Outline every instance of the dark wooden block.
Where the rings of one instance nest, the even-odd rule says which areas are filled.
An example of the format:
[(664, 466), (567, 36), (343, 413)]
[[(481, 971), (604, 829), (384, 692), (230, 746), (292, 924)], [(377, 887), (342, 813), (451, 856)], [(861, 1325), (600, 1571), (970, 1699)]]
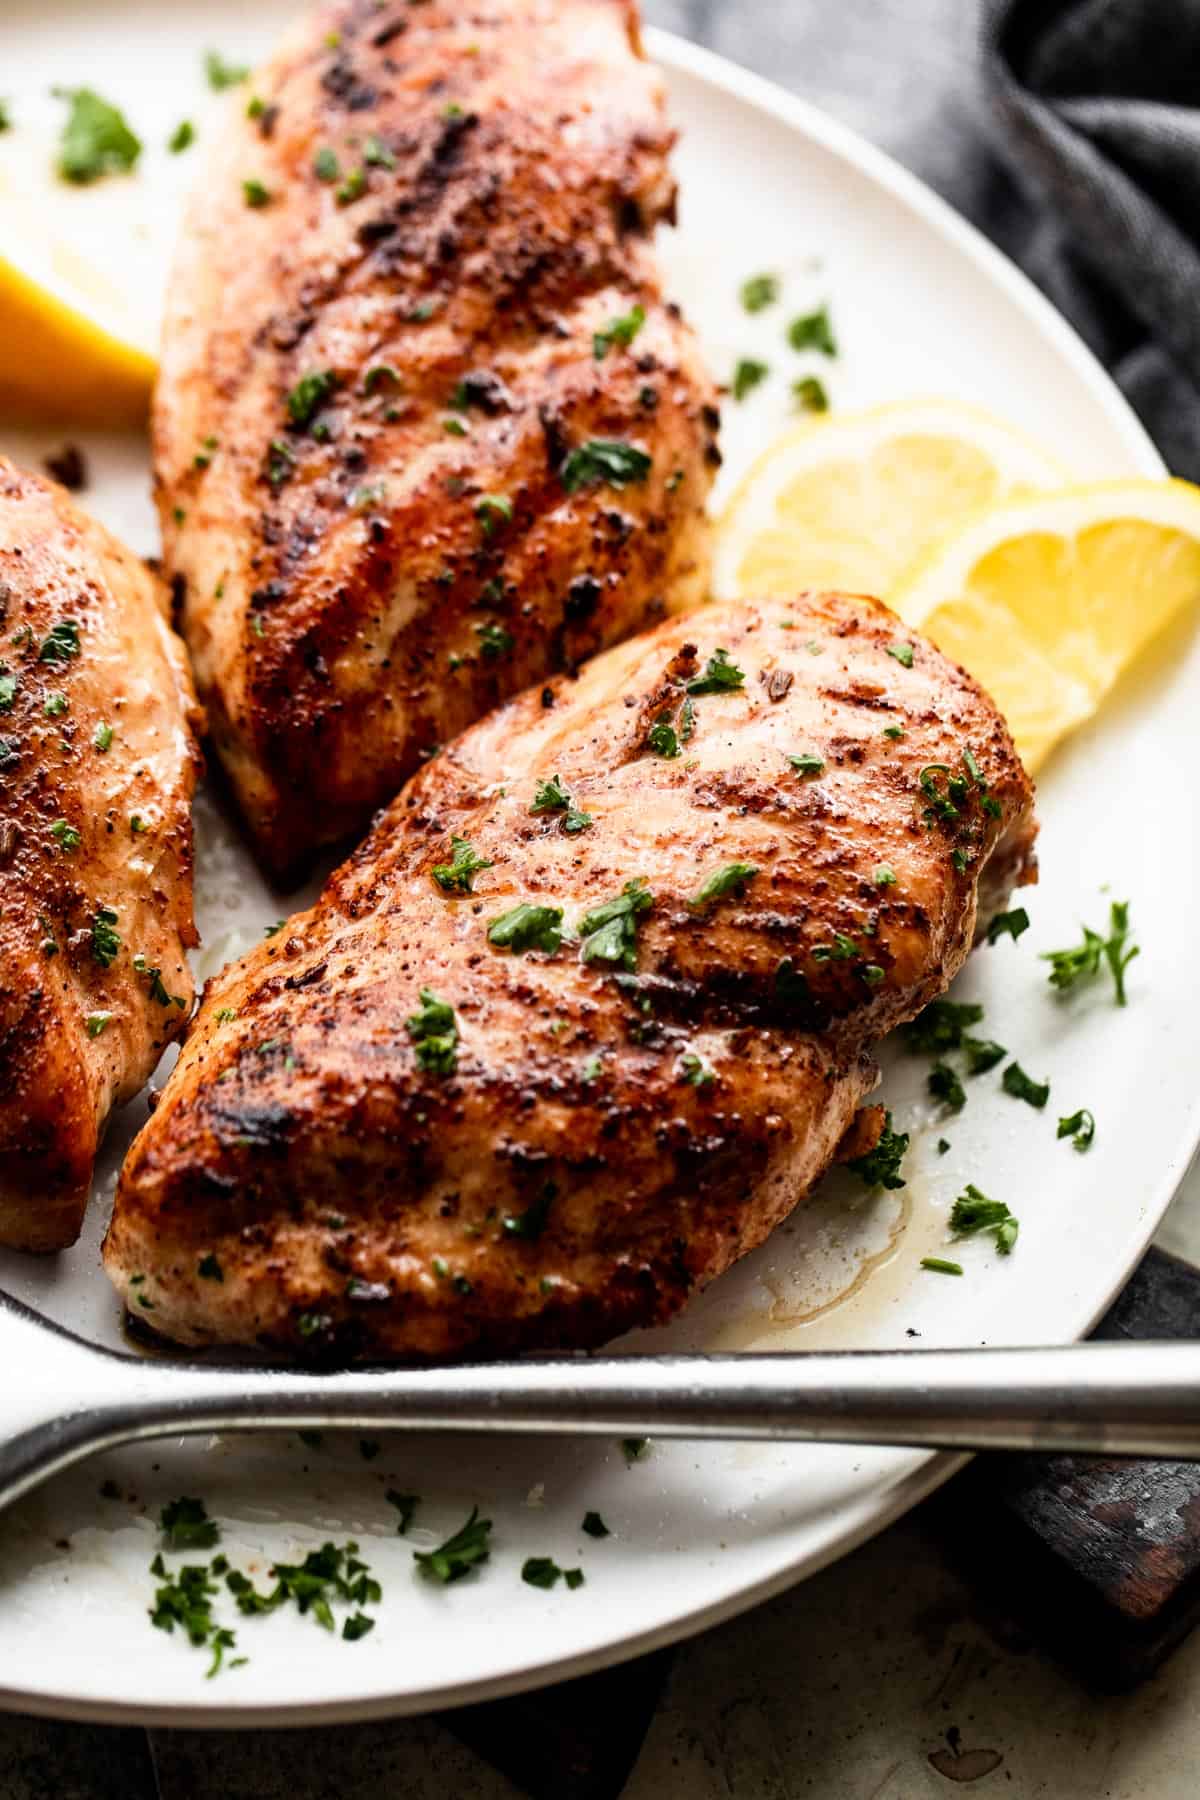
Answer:
[[(1120, 1692), (1147, 1678), (1200, 1618), (1200, 1464), (1036, 1455), (983, 1455), (939, 1497), (934, 1513), (943, 1543), (989, 1601), (1020, 1620), (1036, 1638), (1100, 1689)], [(1200, 1337), (1200, 1270), (1153, 1248), (1093, 1335), (1134, 1340)]]

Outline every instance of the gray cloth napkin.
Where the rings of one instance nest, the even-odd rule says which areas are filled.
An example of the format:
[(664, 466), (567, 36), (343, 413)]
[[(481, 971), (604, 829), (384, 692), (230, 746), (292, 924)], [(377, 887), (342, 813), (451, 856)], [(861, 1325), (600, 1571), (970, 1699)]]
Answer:
[(1121, 385), (1174, 471), (1200, 479), (1200, 0), (838, 0), (646, 0), (650, 17), (757, 69), (845, 119), (921, 174), (1020, 263), (1072, 322)]

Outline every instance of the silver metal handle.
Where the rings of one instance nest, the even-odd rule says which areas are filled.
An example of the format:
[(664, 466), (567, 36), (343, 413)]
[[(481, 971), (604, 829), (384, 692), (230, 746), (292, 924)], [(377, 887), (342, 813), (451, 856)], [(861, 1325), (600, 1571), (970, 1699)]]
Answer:
[[(315, 1374), (149, 1361), (96, 1350), (23, 1315), (31, 1339), (26, 1387), (7, 1407), (10, 1425), (0, 1449), (0, 1506), (96, 1451), (140, 1440), (193, 1433), (255, 1429), (371, 1429), (745, 1439), (897, 1445), (959, 1450), (997, 1449), (1063, 1451), (1200, 1460), (1200, 1345), (1190, 1343), (1094, 1344), (1059, 1348), (656, 1357), (560, 1358), (446, 1368)], [(6, 1328), (14, 1326), (13, 1309), (5, 1304)], [(78, 1397), (65, 1409), (64, 1391)]]

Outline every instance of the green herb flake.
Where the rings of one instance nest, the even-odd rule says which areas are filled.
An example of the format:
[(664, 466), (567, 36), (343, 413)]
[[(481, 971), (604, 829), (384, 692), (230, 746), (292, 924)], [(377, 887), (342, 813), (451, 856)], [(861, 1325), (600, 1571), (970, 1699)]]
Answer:
[(443, 892), (473, 893), (474, 874), (495, 866), (491, 860), (478, 856), (467, 839), (457, 836), (451, 836), (451, 862), (433, 866), (431, 876)]
[(914, 659), (913, 646), (907, 642), (896, 642), (886, 646), (886, 653), (907, 669), (912, 669)]
[(883, 735), (890, 740), (895, 741), (902, 739), (905, 735), (904, 729), (896, 725), (892, 725), (884, 728)]
[(910, 1141), (909, 1134), (895, 1132), (892, 1127), (892, 1114), (889, 1110), (885, 1113), (884, 1128), (876, 1145), (870, 1152), (847, 1162), (846, 1167), (863, 1181), (867, 1188), (893, 1190), (903, 1188), (907, 1183), (900, 1173), (901, 1163)]
[(110, 908), (102, 906), (96, 910), (91, 927), (91, 947), (94, 961), (104, 968), (110, 967), (120, 950), (121, 940), (114, 928), (118, 921), (118, 913)]
[(830, 410), (830, 402), (826, 388), (818, 377), (810, 375), (794, 381), (792, 385), (792, 393), (797, 409), (802, 412), (816, 414), (824, 414)]
[(797, 317), (789, 326), (787, 335), (790, 346), (797, 351), (812, 349), (832, 358), (837, 356), (838, 349), (832, 326), (827, 303), (811, 313)]
[(760, 872), (757, 866), (738, 861), (726, 865), (710, 874), (688, 903), (691, 908), (703, 908), (711, 902), (732, 894), (740, 899), (744, 894), (746, 884), (755, 878)]
[(565, 491), (572, 493), (587, 485), (602, 482), (615, 488), (645, 481), (652, 467), (652, 457), (643, 450), (623, 441), (608, 439), (592, 439), (572, 449), (565, 458), (560, 469), (560, 478)]
[(215, 92), (221, 92), (245, 82), (249, 75), (250, 71), (248, 66), (235, 64), (224, 59), (218, 51), (210, 50), (204, 56), (204, 66), (206, 78), (210, 89)]
[(575, 807), (570, 796), (563, 788), (559, 776), (555, 775), (539, 784), (529, 811), (531, 815), (546, 813), (562, 813), (562, 828), (567, 834), (575, 835), (588, 828), (594, 821), (592, 815)]
[[(20, 679), (4, 665), (0, 664), (0, 711), (6, 712), (12, 709)], [(47, 716), (55, 716), (48, 711), (51, 696), (46, 696)], [(58, 710), (65, 710), (66, 703), (65, 696), (61, 696), (64, 705)]]
[(1028, 929), (1030, 922), (1028, 912), (1023, 908), (1018, 908), (995, 915), (987, 927), (986, 940), (989, 945), (995, 945), (1003, 935), (1008, 935), (1015, 941)]
[(564, 1579), (567, 1587), (573, 1590), (584, 1584), (583, 1570), (560, 1568), (551, 1557), (530, 1557), (524, 1562), (521, 1572), (521, 1579), (529, 1585), (546, 1590), (552, 1589), (560, 1579)]
[(963, 1193), (956, 1199), (952, 1208), (949, 1222), (952, 1233), (958, 1237), (986, 1234), (993, 1235), (998, 1254), (1009, 1255), (1018, 1238), (1019, 1224), (1005, 1203), (990, 1199), (972, 1184), (968, 1184)]
[(962, 1276), (964, 1272), (962, 1266), (956, 1262), (931, 1256), (920, 1259), (920, 1267), (925, 1270), (953, 1276)]
[(653, 906), (653, 897), (641, 877), (626, 883), (621, 895), (592, 910), (581, 919), (578, 929), (582, 939), (581, 956), (584, 963), (597, 962), (619, 963), (627, 972), (636, 969), (638, 919)]
[(1056, 1135), (1057, 1139), (1071, 1138), (1076, 1152), (1085, 1152), (1091, 1147), (1095, 1134), (1095, 1119), (1088, 1109), (1080, 1109), (1071, 1115), (1059, 1118)]
[(373, 133), (367, 136), (363, 149), (363, 160), (368, 167), (378, 167), (393, 171), (397, 165), (397, 158), (390, 148), (378, 134)]
[(898, 879), (894, 871), (889, 865), (881, 864), (874, 869), (871, 877), (872, 883), (877, 887), (885, 888), (897, 885)]
[(794, 770), (801, 775), (818, 775), (824, 772), (826, 765), (824, 759), (811, 753), (788, 754), (787, 759)]
[(252, 209), (261, 209), (267, 207), (273, 198), (270, 191), (258, 178), (245, 178), (242, 183), (242, 189), (245, 206)]
[(547, 1225), (552, 1204), (557, 1195), (555, 1183), (545, 1182), (538, 1196), (520, 1213), (505, 1215), (502, 1220), (502, 1229), (506, 1237), (529, 1241), (535, 1241), (541, 1237)]
[(745, 681), (745, 672), (732, 662), (724, 648), (718, 648), (708, 660), (704, 672), (688, 681), (685, 688), (689, 695), (698, 696), (731, 691), (742, 688)]
[(958, 1113), (966, 1104), (966, 1094), (958, 1075), (951, 1065), (940, 1061), (934, 1064), (927, 1077), (927, 1087), (929, 1094), (951, 1112)]
[(420, 989), (421, 1009), (406, 1020), (406, 1028), (414, 1043), (417, 1062), (421, 1069), (439, 1075), (452, 1075), (457, 1069), (458, 1026), (453, 1007), (437, 998), (428, 987)]
[(337, 385), (337, 376), (331, 369), (310, 371), (302, 376), (287, 396), (287, 410), (292, 423), (302, 427), (308, 425), (330, 397)]
[(750, 358), (742, 358), (737, 362), (731, 384), (731, 390), (736, 401), (741, 402), (768, 378), (770, 371), (769, 365), (761, 361)]
[(406, 1535), (420, 1501), (420, 1497), (416, 1494), (401, 1492), (393, 1488), (388, 1488), (385, 1492), (384, 1499), (396, 1509), (399, 1515), (397, 1526), (397, 1535)]
[(189, 148), (195, 140), (195, 128), (191, 121), (185, 119), (178, 124), (168, 141), (167, 146), (169, 152), (173, 154), (180, 154)]
[(600, 1539), (610, 1536), (611, 1532), (598, 1512), (590, 1510), (584, 1514), (581, 1527), (582, 1531), (587, 1535), (595, 1539)]
[(1041, 959), (1051, 963), (1050, 984), (1063, 993), (1081, 982), (1093, 979), (1106, 966), (1113, 980), (1116, 1004), (1123, 1007), (1127, 1004), (1125, 973), (1129, 963), (1141, 953), (1138, 945), (1129, 943), (1129, 902), (1112, 902), (1110, 909), (1109, 934), (1106, 938), (1084, 925), (1082, 945), (1068, 949), (1042, 953)]
[(563, 908), (521, 903), (492, 921), (487, 932), (488, 939), (492, 944), (519, 954), (532, 950), (553, 954), (560, 948), (562, 940), (561, 928)]
[(968, 1074), (974, 1076), (986, 1073), (999, 1064), (1007, 1054), (1006, 1048), (995, 1041), (979, 1039), (965, 1034), (962, 1040), (962, 1048), (966, 1055)]
[(513, 502), (506, 494), (483, 494), (475, 505), (475, 515), (480, 524), (485, 537), (491, 537), (500, 525), (511, 524), (514, 516)]
[(61, 818), (53, 822), (49, 829), (64, 854), (71, 854), (77, 849), (82, 840), (80, 831), (65, 819)]
[(958, 1003), (941, 999), (932, 1002), (914, 1019), (901, 1026), (900, 1034), (910, 1052), (938, 1056), (961, 1048), (966, 1029), (981, 1022), (984, 1015), (983, 1006), (973, 1003)]
[(159, 1522), (165, 1549), (175, 1551), (211, 1548), (220, 1540), (220, 1530), (217, 1522), (209, 1518), (203, 1500), (194, 1497), (182, 1496), (162, 1507)]
[(621, 1441), (621, 1447), (626, 1463), (630, 1465), (643, 1459), (647, 1451), (649, 1440), (643, 1436), (639, 1438), (626, 1438)]
[(740, 291), (741, 302), (744, 310), (749, 314), (754, 315), (766, 309), (777, 302), (780, 292), (780, 280), (775, 274), (764, 273), (748, 278), (743, 284)]
[(89, 184), (112, 173), (128, 173), (134, 168), (142, 149), (141, 141), (129, 127), (122, 113), (89, 88), (68, 89), (54, 88), (54, 95), (69, 102), (70, 110), (60, 140), (57, 168), (63, 179), (79, 185)]
[(350, 1642), (358, 1641), (374, 1629), (375, 1620), (360, 1612), (347, 1617), (343, 1622), (342, 1635), (343, 1640)]
[(441, 1545), (432, 1551), (414, 1553), (414, 1558), (423, 1576), (446, 1585), (462, 1578), (489, 1559), (492, 1520), (480, 1518), (477, 1506), (473, 1508), (464, 1525)]
[(64, 665), (80, 655), (80, 624), (72, 618), (56, 622), (41, 645), (38, 656), (38, 662), (53, 665)]
[(365, 168), (360, 166), (347, 174), (345, 179), (335, 192), (335, 198), (339, 206), (347, 206), (359, 200), (367, 190), (367, 176)]
[(87, 1015), (85, 1023), (88, 1036), (93, 1039), (100, 1037), (106, 1029), (112, 1018), (111, 1012), (101, 1011)]
[(515, 639), (511, 632), (497, 622), (490, 620), (475, 624), (474, 630), (479, 639), (481, 651), (486, 660), (495, 660), (506, 655), (514, 647)]
[(1039, 1110), (1045, 1107), (1050, 1093), (1050, 1085), (1048, 1081), (1041, 1084), (1035, 1082), (1023, 1071), (1018, 1063), (1014, 1061), (1005, 1068), (1002, 1078), (1002, 1087), (1007, 1094), (1024, 1101), (1032, 1107)]
[(610, 349), (617, 346), (628, 347), (638, 335), (645, 322), (645, 310), (641, 304), (635, 304), (628, 314), (617, 316), (593, 335), (593, 352), (596, 361), (603, 361)]

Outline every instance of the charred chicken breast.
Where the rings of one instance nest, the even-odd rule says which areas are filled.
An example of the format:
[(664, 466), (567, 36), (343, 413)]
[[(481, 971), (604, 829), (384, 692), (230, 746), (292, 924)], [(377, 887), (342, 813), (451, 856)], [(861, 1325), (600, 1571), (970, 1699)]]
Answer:
[(675, 205), (661, 82), (642, 56), (634, 0), (333, 1), (314, 10), (240, 102), (190, 209), (174, 277), (154, 414), (157, 487), (167, 560), (213, 737), (262, 858), (277, 875), (295, 870), (313, 848), (361, 829), (421, 760), (506, 696), (571, 666), (701, 593), (706, 574), (705, 502), (715, 462), (717, 415), (692, 335), (664, 297), (651, 236)]
[[(310, 909), (211, 982), (176, 1069), (123, 1169), (105, 1260), (117, 1287), (149, 1296), (157, 1328), (186, 1343), (253, 1343), (340, 1356), (434, 1358), (597, 1343), (628, 1327), (661, 1321), (771, 1231), (827, 1168), (876, 1079), (872, 1045), (948, 986), (981, 925), (1034, 870), (1032, 792), (1001, 717), (972, 680), (872, 600), (825, 595), (784, 603), (714, 606), (646, 634), (492, 713), (418, 774)], [(855, 1125), (856, 1149), (869, 1148), (879, 1122)]]
[(195, 703), (181, 645), (166, 623), (165, 591), (143, 564), (75, 506), (63, 490), (0, 459), (0, 1244), (47, 1252), (72, 1243), (83, 1219), (98, 1144), (111, 1109), (136, 1094), (191, 1011), (193, 988), (183, 949), (193, 943), (191, 800), (198, 769)]

